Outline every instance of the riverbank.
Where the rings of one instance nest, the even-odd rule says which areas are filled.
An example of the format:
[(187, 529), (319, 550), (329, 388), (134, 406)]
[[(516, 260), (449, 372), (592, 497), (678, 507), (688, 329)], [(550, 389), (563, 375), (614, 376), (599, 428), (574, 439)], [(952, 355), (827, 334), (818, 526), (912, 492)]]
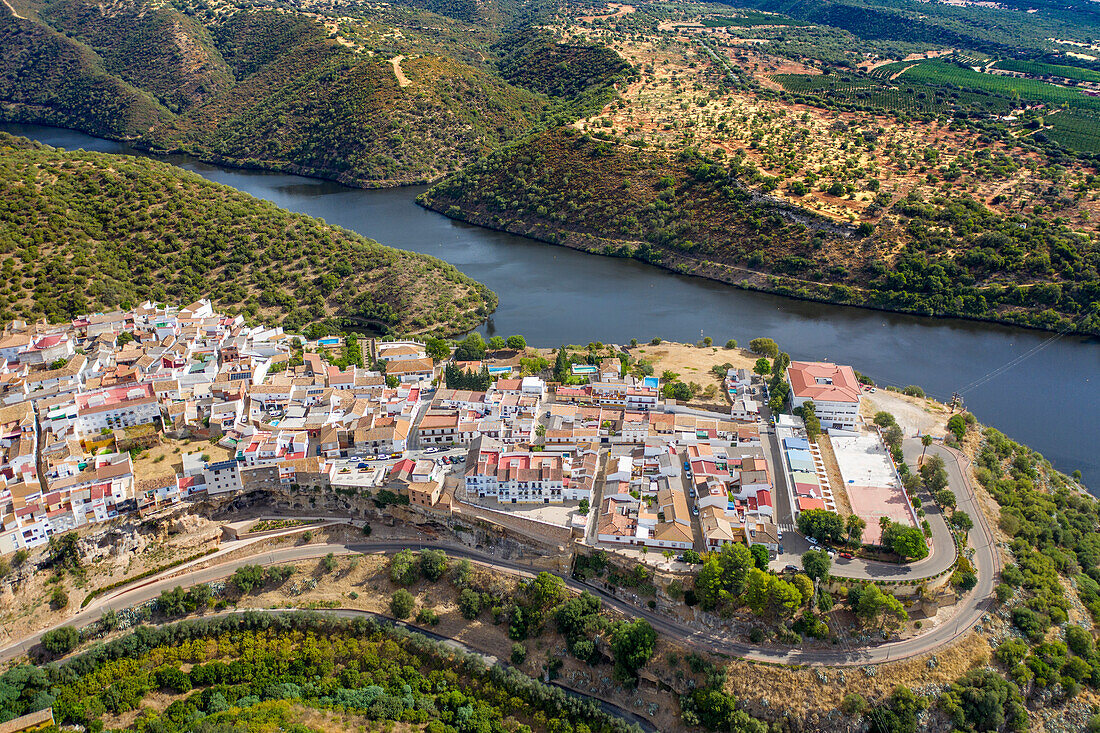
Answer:
[[(413, 199), (423, 188), (361, 190), (310, 178), (209, 165), (184, 156), (172, 156), (168, 162), (287, 209), (319, 218), (393, 247), (433, 255), (474, 276), (500, 297), (498, 307), (479, 330), (484, 336), (522, 334), (532, 343), (551, 345), (581, 342), (628, 343), (631, 338), (694, 342), (709, 334), (719, 346), (732, 337), (743, 343), (761, 335), (773, 338), (795, 359), (822, 359), (854, 365), (881, 385), (917, 385), (944, 402), (957, 390), (979, 419), (1043, 453), (1065, 472), (1081, 469), (1088, 485), (1100, 485), (1100, 460), (1087, 437), (1100, 431), (1100, 414), (1090, 407), (1100, 403), (1100, 352), (1095, 338), (1047, 333), (998, 324), (912, 316), (861, 308), (848, 308), (736, 288), (699, 277), (685, 277), (633, 259), (601, 257), (463, 223), (417, 205)], [(147, 154), (119, 143), (54, 127), (5, 125), (0, 128), (58, 147), (135, 155)], [(1030, 399), (1011, 399), (1009, 394), (1030, 395)]]
[[(675, 274), (701, 278), (749, 291), (779, 295), (797, 300), (918, 316), (924, 318), (953, 318), (982, 323), (995, 323), (1039, 331), (1099, 336), (1100, 328), (1082, 327), (1080, 319), (1076, 322), (1060, 316), (1053, 316), (1042, 323), (1035, 323), (1037, 313), (1004, 309), (995, 316), (970, 313), (963, 309), (929, 309), (925, 307), (906, 307), (888, 293), (846, 284), (836, 284), (800, 279), (732, 265), (697, 259), (673, 250), (650, 248), (647, 243), (598, 236), (593, 233), (555, 229), (521, 218), (504, 221), (487, 211), (460, 207), (455, 199), (435, 199), (429, 191), (416, 198), (418, 205), (457, 221), (595, 255), (621, 259), (633, 259)], [(643, 251), (650, 256), (638, 256)]]

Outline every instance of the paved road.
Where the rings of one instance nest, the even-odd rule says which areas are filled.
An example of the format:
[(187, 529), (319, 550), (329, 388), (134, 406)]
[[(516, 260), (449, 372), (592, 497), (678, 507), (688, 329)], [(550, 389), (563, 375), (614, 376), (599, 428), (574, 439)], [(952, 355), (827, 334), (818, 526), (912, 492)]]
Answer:
[[(955, 453), (935, 445), (931, 450), (944, 457), (951, 485), (959, 499), (959, 507), (970, 512), (977, 522), (971, 533), (971, 543), (977, 550), (975, 559), (979, 574), (979, 584), (962, 602), (956, 622), (935, 628), (918, 637), (860, 649), (771, 649), (733, 641), (726, 632), (697, 629), (568, 578), (565, 583), (574, 591), (589, 590), (599, 596), (610, 606), (630, 615), (645, 618), (659, 631), (707, 650), (759, 661), (831, 666), (858, 665), (896, 660), (926, 653), (952, 641), (972, 627), (992, 606), (991, 599), (995, 573), (999, 571), (999, 560), (983, 516), (973, 503), (972, 493)], [(144, 602), (178, 585), (192, 585), (225, 578), (242, 565), (257, 563), (268, 565), (322, 557), (330, 552), (338, 554), (392, 552), (406, 547), (439, 548), (458, 558), (464, 558), (527, 577), (533, 574), (530, 568), (488, 553), (446, 543), (423, 543), (418, 545), (396, 541), (379, 541), (344, 545), (305, 545), (269, 551), (192, 572), (181, 578), (169, 578), (139, 586), (92, 605), (64, 623), (80, 626), (93, 622), (107, 609), (119, 610)], [(24, 653), (41, 639), (41, 631), (0, 651), (0, 662)]]
[[(923, 507), (932, 530), (932, 551), (929, 556), (917, 562), (903, 565), (858, 559), (846, 560), (838, 557), (834, 562), (832, 574), (838, 577), (865, 580), (892, 581), (919, 580), (936, 576), (950, 568), (955, 561), (957, 553), (952, 536), (942, 512), (932, 501), (930, 497), (922, 494)], [(772, 562), (771, 567), (777, 570), (789, 563), (800, 565), (800, 555), (811, 547), (798, 532), (785, 532), (783, 542), (785, 553)], [(948, 470), (951, 487), (957, 495), (960, 507), (974, 518), (977, 508), (970, 505), (969, 490), (961, 487), (962, 474), (956, 466), (954, 476), (949, 465)], [(903, 442), (903, 451), (911, 469), (916, 471), (916, 462), (923, 448), (919, 440), (914, 438)], [(946, 464), (954, 460), (947, 449), (940, 446), (931, 446), (928, 452), (943, 455)], [(782, 470), (776, 470), (777, 475), (782, 476)], [(962, 506), (965, 498), (967, 506)]]

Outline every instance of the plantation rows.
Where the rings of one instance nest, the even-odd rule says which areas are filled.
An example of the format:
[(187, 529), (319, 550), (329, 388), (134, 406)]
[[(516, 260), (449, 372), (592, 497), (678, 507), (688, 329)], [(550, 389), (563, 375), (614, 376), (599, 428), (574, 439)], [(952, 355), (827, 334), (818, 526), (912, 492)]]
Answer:
[(1052, 129), (1045, 131), (1047, 137), (1057, 143), (1069, 149), (1087, 153), (1100, 153), (1100, 116), (1073, 112), (1062, 112), (1050, 116), (1045, 120)]
[(931, 114), (963, 110), (981, 112), (987, 114), (1003, 114), (1014, 106), (1010, 100), (985, 94), (963, 91), (947, 91), (923, 85), (883, 85), (871, 80), (837, 78), (821, 76), (788, 74), (771, 77), (786, 90), (793, 93), (817, 96), (827, 100), (875, 107), (887, 110), (921, 114)]
[(1100, 72), (1093, 70), (1071, 66), (1050, 64), (1038, 62), (1004, 59), (994, 63), (995, 67), (1004, 70), (1028, 74), (1036, 76), (1050, 76), (1089, 82), (1100, 82)]

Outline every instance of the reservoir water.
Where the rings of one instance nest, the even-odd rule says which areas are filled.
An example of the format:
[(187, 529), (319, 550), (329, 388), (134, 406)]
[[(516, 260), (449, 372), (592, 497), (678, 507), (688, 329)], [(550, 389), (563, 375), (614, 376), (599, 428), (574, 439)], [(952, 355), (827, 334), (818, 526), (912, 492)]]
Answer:
[[(925, 318), (809, 302), (741, 290), (710, 281), (676, 275), (639, 262), (591, 255), (457, 222), (415, 205), (419, 187), (366, 191), (306, 177), (219, 167), (181, 156), (165, 156), (171, 163), (294, 211), (322, 218), (394, 247), (430, 254), (449, 262), (498, 293), (500, 306), (480, 331), (489, 334), (523, 334), (533, 345), (550, 346), (567, 343), (647, 341), (653, 337), (694, 343), (704, 334), (720, 344), (733, 337), (743, 344), (760, 335), (774, 338), (793, 358), (829, 360), (851, 364), (881, 384), (920, 385), (931, 395), (945, 400), (957, 389), (980, 421), (1041, 452), (1064, 472), (1080, 469), (1092, 491), (1100, 490), (1100, 455), (1093, 443), (1100, 435), (1100, 340), (1072, 335), (1059, 338), (1051, 333), (956, 319)], [(29, 125), (0, 125), (0, 129), (62, 148), (140, 154), (124, 144), (61, 129)]]

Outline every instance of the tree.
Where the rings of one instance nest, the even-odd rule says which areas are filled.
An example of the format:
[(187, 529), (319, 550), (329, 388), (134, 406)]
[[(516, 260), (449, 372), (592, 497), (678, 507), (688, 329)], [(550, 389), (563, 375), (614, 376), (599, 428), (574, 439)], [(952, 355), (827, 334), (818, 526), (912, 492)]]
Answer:
[(470, 334), (456, 345), (454, 352), (455, 359), (461, 361), (476, 361), (481, 360), (486, 356), (487, 346), (481, 335), (475, 332)]
[(812, 509), (798, 514), (798, 528), (801, 533), (807, 536), (812, 537), (822, 542), (829, 542), (840, 543), (845, 537), (845, 522), (836, 512), (822, 509)]
[(738, 343), (736, 339), (730, 339), (726, 342), (725, 347), (727, 349), (736, 349)]
[(866, 527), (866, 521), (857, 515), (852, 514), (845, 517), (845, 526), (847, 534), (847, 541), (850, 546), (857, 547), (862, 544), (862, 539), (863, 533)]
[(861, 586), (856, 586), (849, 589), (848, 602), (856, 616), (866, 625), (873, 625), (894, 624), (908, 619), (908, 615), (897, 598), (890, 594), (882, 592), (876, 584), (866, 583)]
[(506, 343), (508, 348), (517, 351), (521, 351), (525, 349), (527, 344), (525, 338), (520, 335), (513, 335), (508, 337)]
[(508, 346), (504, 338), (500, 336), (492, 336), (488, 343), (488, 349), (494, 351), (499, 351), (503, 350)]
[(400, 379), (395, 375), (385, 375), (385, 382), (386, 386), (392, 389), (398, 387), (400, 383)]
[(904, 560), (909, 561), (918, 560), (927, 556), (929, 552), (925, 538), (920, 529), (913, 527), (908, 527), (892, 521), (882, 535), (882, 545), (888, 548)]
[(55, 610), (66, 608), (70, 602), (67, 593), (59, 586), (53, 589), (50, 599), (51, 608)]
[(1065, 641), (1068, 649), (1079, 656), (1087, 659), (1092, 657), (1095, 651), (1094, 643), (1091, 634), (1079, 625), (1068, 624), (1065, 628)]
[(391, 596), (390, 609), (394, 616), (399, 619), (404, 619), (409, 617), (415, 607), (415, 600), (411, 593), (405, 589), (400, 589)]
[(391, 582), (398, 584), (410, 585), (416, 582), (420, 576), (420, 570), (418, 560), (410, 549), (403, 549), (391, 558), (389, 568)]
[(481, 601), (480, 594), (472, 589), (468, 588), (464, 588), (459, 594), (458, 601), (459, 609), (462, 616), (468, 620), (474, 620), (480, 615), (481, 609)]
[(767, 572), (769, 561), (769, 553), (766, 547), (760, 544), (754, 544), (749, 548), (752, 555), (753, 560), (756, 567)]
[(790, 582), (797, 590), (801, 597), (801, 601), (804, 606), (812, 600), (814, 593), (814, 583), (806, 574), (798, 573), (791, 578)]
[(419, 563), (420, 567), (420, 571), (429, 581), (434, 582), (440, 579), (446, 571), (448, 561), (446, 553), (442, 550), (430, 550), (421, 550)]
[(703, 338), (702, 342), (705, 347), (711, 347), (713, 343), (713, 338), (708, 336)]
[(946, 473), (944, 460), (938, 455), (930, 455), (922, 465), (919, 470), (924, 488), (934, 495), (937, 492), (947, 487), (948, 483), (948, 478)]
[(610, 645), (617, 675), (622, 679), (635, 679), (637, 672), (652, 656), (657, 640), (657, 634), (647, 620), (637, 619), (633, 621), (620, 623), (611, 635)]
[(815, 550), (811, 549), (803, 554), (801, 558), (803, 568), (806, 574), (815, 581), (826, 582), (828, 579), (831, 566), (831, 559), (827, 553), (823, 550)]
[(932, 444), (933, 440), (932, 436), (928, 434), (921, 435), (921, 442), (923, 447), (921, 457), (919, 462), (922, 464), (928, 447)]
[(510, 660), (512, 664), (518, 666), (523, 664), (527, 656), (527, 650), (525, 646), (518, 642), (514, 642), (511, 649)]
[(885, 703), (877, 706), (873, 715), (868, 716), (872, 733), (913, 733), (917, 729), (919, 713), (927, 707), (926, 699), (916, 696), (911, 690), (899, 685)]
[(582, 498), (579, 503), (578, 508), (578, 512), (583, 515), (588, 515), (590, 511), (590, 503), (588, 499)]
[(761, 357), (755, 362), (753, 372), (761, 376), (768, 375), (771, 371), (771, 363), (767, 358)]
[(757, 338), (750, 341), (750, 350), (754, 353), (772, 358), (778, 357), (779, 351), (777, 344), (772, 338)]
[(958, 509), (950, 517), (949, 522), (957, 529), (963, 532), (969, 532), (974, 526), (973, 522), (967, 513)]
[(265, 581), (265, 573), (263, 567), (259, 565), (246, 565), (237, 569), (231, 577), (230, 582), (238, 591), (240, 594), (245, 595), (262, 586)]
[(954, 509), (957, 504), (956, 495), (949, 489), (941, 489), (933, 493), (934, 501), (943, 508), (948, 509)]
[(79, 633), (73, 626), (64, 626), (45, 632), (41, 639), (42, 646), (50, 653), (56, 655), (61, 655), (67, 653), (77, 646), (79, 642)]
[(803, 604), (804, 599), (796, 584), (770, 575), (772, 580), (768, 585), (768, 593), (767, 610), (772, 618), (789, 618)]
[(322, 571), (331, 573), (338, 567), (338, 563), (333, 553), (329, 552), (321, 561)]
[(560, 383), (566, 383), (570, 377), (571, 371), (571, 366), (568, 359), (564, 345), (559, 347), (555, 361), (554, 370), (554, 380)]
[(965, 435), (967, 428), (966, 421), (962, 414), (955, 414), (947, 421), (947, 429), (954, 434), (957, 440), (961, 441)]
[(425, 353), (436, 362), (440, 362), (445, 360), (451, 355), (451, 349), (449, 343), (444, 339), (436, 337), (429, 337), (425, 343)]
[(1023, 732), (1028, 730), (1028, 716), (1020, 690), (1015, 684), (989, 669), (974, 669), (952, 684), (940, 697), (939, 704), (960, 730), (994, 731), (1002, 730)]
[(770, 587), (774, 581), (774, 576), (754, 567), (746, 573), (742, 600), (756, 615), (761, 615), (767, 606)]

